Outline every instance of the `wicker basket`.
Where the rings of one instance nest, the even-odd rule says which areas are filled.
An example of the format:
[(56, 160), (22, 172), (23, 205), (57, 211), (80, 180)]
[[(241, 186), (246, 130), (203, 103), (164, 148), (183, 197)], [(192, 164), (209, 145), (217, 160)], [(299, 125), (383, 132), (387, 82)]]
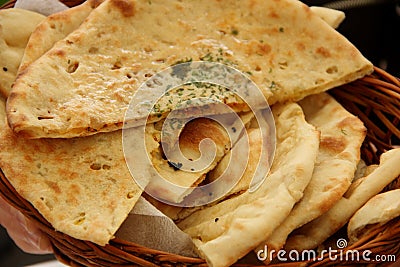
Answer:
[[(78, 240), (55, 230), (30, 203), (19, 195), (0, 170), (0, 193), (6, 200), (34, 222), (38, 228), (48, 235), (53, 247), (55, 255), (60, 262), (72, 266), (207, 266), (203, 259), (186, 257), (152, 249), (117, 238), (111, 240), (109, 245), (103, 247), (87, 241)], [(400, 144), (400, 79), (393, 76), (376, 67), (374, 73), (361, 79), (329, 91), (343, 106), (362, 120), (368, 129), (368, 133), (362, 148), (362, 157), (367, 164), (378, 163), (379, 157), (382, 153)], [(361, 252), (368, 249), (374, 254), (396, 255), (396, 259), (400, 257), (400, 217), (378, 228), (354, 244), (344, 249), (347, 250), (353, 249)], [(342, 260), (332, 261), (329, 257), (315, 261), (291, 262), (276, 263), (269, 266), (352, 266), (357, 265), (374, 266), (378, 265), (363, 261), (347, 262)], [(71, 7), (82, 3), (84, 0), (62, 0), (65, 4)], [(400, 177), (385, 189), (400, 188)], [(0, 8), (10, 8), (14, 6), (15, 1), (10, 1)], [(258, 266), (242, 263), (238, 263), (233, 266)], [(336, 235), (344, 237), (345, 233), (340, 231)], [(388, 262), (380, 266), (391, 264)], [(266, 266), (259, 263), (259, 266)]]

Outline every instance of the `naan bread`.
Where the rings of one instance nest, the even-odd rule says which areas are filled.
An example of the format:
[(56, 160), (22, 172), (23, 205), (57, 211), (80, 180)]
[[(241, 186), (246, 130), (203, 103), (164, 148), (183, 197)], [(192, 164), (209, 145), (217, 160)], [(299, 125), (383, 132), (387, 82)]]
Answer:
[[(293, 0), (265, 1), (194, 1), (184, 2), (173, 0), (138, 1), (128, 0), (108, 0), (98, 6), (78, 28), (31, 65), (17, 81), (8, 105), (9, 122), (13, 130), (29, 138), (48, 137), (69, 137), (89, 135), (121, 128), (127, 106), (139, 86), (153, 74), (178, 62), (194, 60), (214, 61), (231, 65), (244, 72), (259, 86), (270, 104), (282, 101), (300, 99), (307, 95), (319, 92), (356, 79), (372, 72), (372, 64), (364, 58), (354, 46), (301, 3)], [(232, 102), (233, 107), (244, 104)], [(221, 99), (229, 96), (221, 95)]]
[[(271, 235), (274, 229), (280, 225), (287, 216), (295, 203), (302, 197), (303, 191), (311, 177), (318, 149), (319, 139), (319, 133), (305, 121), (302, 110), (297, 104), (275, 105), (272, 110), (276, 124), (277, 138), (277, 148), (270, 174), (259, 188), (253, 194), (248, 191), (235, 197), (230, 198), (213, 206), (205, 208), (192, 214), (177, 225), (191, 236), (201, 256), (206, 259), (209, 266), (229, 266), (253, 249), (260, 243)], [(257, 164), (257, 162), (249, 162), (249, 164)]]
[(39, 23), (45, 18), (43, 15), (26, 10), (13, 8), (11, 9), (4, 9), (0, 10), (0, 60), (1, 64), (0, 75), (0, 93), (3, 97), (7, 98), (11, 90), (11, 86), (15, 80), (22, 57), (29, 38), (32, 32)]
[(364, 170), (361, 174), (356, 172), (355, 175), (359, 175), (363, 174), (362, 176), (354, 177), (354, 179), (352, 183), (344, 195), (345, 198), (347, 198), (352, 195), (354, 190), (366, 179), (366, 177), (370, 175), (379, 165), (374, 164), (372, 165), (366, 166)]
[(306, 189), (305, 189), (303, 198), (297, 203), (289, 215), (285, 220), (261, 246), (257, 251), (267, 245), (269, 251), (273, 249), (277, 251), (282, 248), (288, 235), (295, 229), (315, 219), (330, 209), (343, 195), (350, 186), (360, 158), (360, 148), (366, 134), (366, 130), (362, 122), (356, 117), (345, 110), (342, 106), (326, 93), (322, 93), (315, 95), (308, 96), (299, 103), (305, 113), (306, 121), (315, 126), (321, 133), (319, 149), (312, 177)]
[(6, 124), (3, 115), (0, 130), (0, 167), (8, 179), (20, 195), (30, 202), (56, 230), (78, 239), (91, 241), (100, 245), (105, 245), (114, 235), (133, 207), (142, 192), (132, 178), (126, 165), (121, 142), (121, 130), (82, 139), (53, 139), (27, 140), (16, 136)]
[[(45, 18), (32, 33), (24, 53), (18, 72), (21, 72), (25, 70), (27, 66), (48, 51), (58, 41), (63, 39), (73, 31), (77, 29), (90, 13), (95, 8), (105, 0), (87, 0), (82, 4), (66, 10), (51, 15)], [(320, 17), (332, 27), (335, 28), (342, 22), (345, 17), (343, 12), (329, 8), (310, 6), (311, 11)]]
[[(223, 155), (222, 160), (218, 162), (215, 168), (208, 168), (209, 170), (206, 174), (206, 179), (203, 183), (208, 184), (218, 179), (220, 179), (217, 185), (210, 187), (211, 197), (217, 199), (211, 202), (206, 205), (213, 205), (221, 201), (221, 198), (225, 198), (240, 191), (248, 189), (252, 178), (253, 172), (246, 169), (246, 162), (242, 162), (247, 154), (246, 148), (249, 148), (249, 161), (254, 160), (259, 160), (259, 151), (261, 148), (261, 131), (254, 127), (254, 115), (251, 111), (246, 113), (238, 114), (240, 119), (225, 127), (230, 130), (230, 136), (232, 139), (229, 144), (229, 150)], [(194, 212), (204, 207), (205, 205), (201, 205), (193, 207), (180, 207), (162, 202), (150, 197), (146, 198), (158, 209), (171, 219), (175, 220), (182, 220)], [(249, 136), (250, 147), (243, 144), (248, 140), (244, 134), (245, 128)], [(235, 187), (235, 180), (241, 172), (243, 175)], [(219, 177), (226, 170), (227, 170), (226, 177)], [(233, 153), (234, 157), (232, 160), (233, 164), (229, 164)], [(221, 131), (218, 126), (216, 133)], [(259, 117), (262, 119), (266, 119), (266, 117)], [(157, 162), (152, 162), (157, 166)], [(256, 164), (251, 166), (255, 168)], [(245, 127), (240, 131), (241, 127)], [(233, 133), (232, 129), (235, 129)]]
[(345, 14), (343, 11), (331, 9), (330, 8), (315, 6), (311, 6), (310, 8), (313, 13), (317, 15), (329, 25), (333, 28), (336, 29), (341, 23), (345, 18)]
[[(237, 173), (241, 173), (242, 167), (240, 163), (245, 155), (247, 147), (249, 148), (249, 152), (248, 163), (238, 183), (228, 192), (227, 196), (242, 192), (248, 190), (253, 177), (254, 177), (258, 162), (261, 155), (261, 149), (262, 135), (260, 129), (253, 128), (248, 130), (248, 140), (244, 136), (238, 140), (237, 144), (233, 148), (221, 161), (214, 170), (209, 173), (210, 182), (218, 179), (222, 179), (226, 180), (225, 188), (231, 184), (230, 178), (234, 179)], [(232, 168), (228, 169), (229, 163), (234, 162)], [(268, 162), (263, 163), (268, 165)], [(217, 191), (219, 188), (215, 188)]]
[[(228, 184), (224, 187), (226, 188), (230, 187), (231, 182), (228, 177), (234, 177), (234, 174), (241, 171), (241, 167), (240, 164), (235, 164), (228, 172), (227, 170), (232, 154), (233, 154), (231, 149), (223, 158), (213, 170), (207, 174), (207, 180), (211, 182), (219, 178), (224, 174), (223, 178), (228, 178)], [(150, 198), (151, 202), (166, 215), (174, 220), (182, 220), (194, 212), (199, 209), (199, 207), (191, 208), (183, 208), (169, 205)], [(262, 136), (260, 130), (258, 130), (259, 125), (254, 125), (252, 128), (251, 124), (248, 128), (250, 150), (249, 161), (253, 161), (259, 158), (261, 146), (260, 145)], [(323, 8), (311, 7), (311, 9), (315, 14), (319, 16), (332, 27), (338, 26), (339, 18), (341, 17), (343, 12), (327, 8)], [(255, 170), (250, 170), (249, 165), (235, 187), (231, 189), (225, 197), (246, 191), (249, 187)], [(243, 150), (247, 149), (245, 136), (242, 136), (232, 149), (236, 150), (234, 162), (238, 162), (244, 154)], [(248, 125), (250, 121), (255, 115), (248, 113), (241, 116), (244, 124)], [(262, 127), (268, 126), (266, 123)], [(252, 167), (256, 168), (253, 163)], [(211, 203), (212, 205), (216, 203)]]
[[(163, 183), (151, 180), (146, 188), (146, 192), (156, 196), (169, 202), (176, 203), (182, 202), (184, 198), (192, 192), (194, 188), (204, 180), (208, 172), (213, 169), (222, 158), (231, 148), (231, 141), (228, 134), (222, 126), (217, 122), (208, 118), (199, 118), (188, 122), (180, 133), (178, 142), (171, 144), (172, 148), (172, 154), (165, 159), (160, 146), (161, 140), (161, 130), (157, 130), (153, 124), (146, 125), (147, 130), (153, 137), (157, 141), (159, 145), (146, 148), (150, 153), (153, 166), (163, 179), (177, 186), (170, 189), (166, 188)], [(202, 169), (195, 167), (192, 171), (186, 170), (188, 166), (183, 166), (176, 152), (181, 152), (185, 158), (193, 163), (202, 158), (202, 163), (206, 163), (207, 167)], [(216, 153), (214, 157), (209, 159), (202, 156), (199, 149), (200, 142), (208, 138), (214, 142), (203, 143), (205, 151), (214, 151), (214, 145)], [(194, 164), (191, 166), (196, 166), (199, 164)]]
[(347, 229), (350, 243), (353, 243), (357, 241), (363, 236), (367, 235), (374, 227), (380, 226), (386, 223), (395, 218), (400, 216), (400, 189), (385, 192), (377, 195), (373, 197), (353, 215), (349, 221)]
[(385, 186), (397, 178), (400, 174), (400, 168), (397, 166), (400, 161), (400, 148), (390, 150), (381, 155), (381, 164), (367, 176), (356, 180), (357, 187), (350, 187), (352, 194), (346, 194), (327, 212), (321, 216), (298, 229), (288, 238), (285, 248), (289, 250), (294, 249), (300, 251), (307, 249), (311, 249), (315, 248), (343, 226), (344, 226), (356, 211), (360, 208), (371, 198), (382, 191)]
[(99, 0), (88, 0), (82, 4), (66, 10), (50, 15), (43, 20), (32, 33), (27, 44), (18, 72), (21, 73), (33, 62), (53, 47), (54, 44), (58, 41), (65, 38), (68, 34), (77, 29), (82, 22), (83, 22), (93, 9), (97, 7), (103, 1)]
[[(272, 160), (274, 156), (273, 152), (276, 144), (272, 136), (275, 136), (275, 132), (270, 128), (273, 123), (268, 116), (269, 110), (262, 110), (258, 112), (260, 120), (253, 116), (248, 116), (247, 119), (250, 119), (246, 128), (247, 130), (247, 135), (243, 135), (236, 143), (231, 151), (228, 152), (214, 170), (211, 171), (208, 175), (208, 180), (211, 181), (219, 180), (221, 182), (213, 188), (217, 192), (231, 188), (229, 192), (225, 194), (225, 198), (235, 194), (241, 193), (247, 190), (251, 187), (252, 182), (256, 183), (253, 179), (260, 170), (268, 172)], [(247, 162), (243, 161), (247, 154), (247, 148), (249, 152), (247, 165), (241, 166)], [(242, 176), (232, 188), (232, 184), (239, 174)], [(260, 161), (263, 162), (263, 169), (257, 168)]]

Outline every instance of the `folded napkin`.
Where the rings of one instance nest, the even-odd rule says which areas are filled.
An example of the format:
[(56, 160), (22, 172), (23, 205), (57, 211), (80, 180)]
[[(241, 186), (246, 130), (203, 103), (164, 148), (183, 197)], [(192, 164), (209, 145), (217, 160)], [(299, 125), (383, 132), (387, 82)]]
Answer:
[(24, 9), (40, 13), (46, 16), (50, 15), (54, 13), (68, 9), (68, 7), (62, 3), (57, 0), (39, 0), (41, 1), (33, 0), (17, 0), (14, 7), (17, 8)]

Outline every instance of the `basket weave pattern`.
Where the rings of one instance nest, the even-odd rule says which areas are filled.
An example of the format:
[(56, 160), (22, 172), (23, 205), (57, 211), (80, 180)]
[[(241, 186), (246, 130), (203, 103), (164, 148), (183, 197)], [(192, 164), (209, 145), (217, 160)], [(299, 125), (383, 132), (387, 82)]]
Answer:
[[(110, 241), (109, 245), (102, 247), (87, 241), (78, 240), (55, 230), (30, 203), (20, 196), (9, 182), (0, 169), (0, 195), (34, 222), (38, 228), (47, 234), (53, 246), (54, 253), (59, 261), (71, 266), (202, 266), (206, 266), (203, 259), (186, 257), (152, 249), (117, 238)], [(374, 73), (356, 81), (331, 90), (330, 93), (347, 109), (363, 121), (368, 130), (361, 152), (363, 160), (368, 164), (378, 163), (380, 154), (400, 144), (400, 79), (393, 76), (376, 67)], [(361, 252), (368, 249), (374, 254), (396, 255), (396, 259), (400, 257), (400, 219), (395, 219), (376, 229), (356, 243), (343, 250), (348, 250), (352, 249)], [(343, 266), (368, 265), (370, 262), (356, 261), (358, 262), (332, 261), (329, 257), (313, 261), (276, 263), (269, 266)], [(63, 0), (65, 4), (70, 7), (81, 4), (84, 0)], [(400, 188), (400, 177), (385, 189)], [(10, 8), (14, 6), (15, 1), (10, 1), (0, 8)], [(235, 266), (266, 266), (261, 264), (253, 265), (236, 263)]]

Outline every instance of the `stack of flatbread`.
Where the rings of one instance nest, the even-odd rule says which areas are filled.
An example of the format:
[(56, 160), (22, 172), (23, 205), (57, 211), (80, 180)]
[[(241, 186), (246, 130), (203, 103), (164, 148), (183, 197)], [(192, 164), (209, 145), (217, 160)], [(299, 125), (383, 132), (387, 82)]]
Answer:
[[(176, 1), (141, 1), (113, 0), (104, 2), (92, 11), (80, 26), (54, 45), (43, 55), (30, 64), (16, 80), (8, 101), (8, 121), (13, 131), (27, 138), (61, 137), (66, 138), (91, 135), (121, 129), (127, 107), (138, 87), (152, 75), (174, 64), (187, 60), (213, 61), (228, 64), (249, 75), (263, 93), (269, 104), (300, 99), (307, 95), (317, 93), (359, 78), (372, 71), (371, 63), (364, 58), (354, 46), (313, 13), (309, 8), (296, 1), (263, 2), (233, 1), (229, 2), (197, 1), (189, 3)], [(234, 108), (242, 109), (244, 105), (239, 100), (229, 103)], [(167, 108), (160, 108), (161, 113), (169, 112)], [(221, 94), (222, 101), (230, 96)], [(203, 91), (199, 91), (195, 97), (199, 97)], [(56, 22), (49, 26), (57, 28)]]
[[(20, 195), (27, 199), (57, 230), (76, 238), (104, 245), (111, 240), (141, 195), (174, 220), (179, 227), (192, 238), (199, 255), (211, 266), (229, 266), (244, 256), (267, 246), (271, 249), (298, 248), (299, 243), (314, 248), (347, 222), (360, 207), (400, 174), (392, 158), (398, 160), (398, 151), (394, 150), (372, 173), (353, 182), (366, 129), (358, 118), (348, 112), (325, 91), (357, 79), (372, 72), (372, 64), (347, 40), (334, 29), (344, 17), (342, 12), (308, 7), (296, 0), (252, 1), (104, 0), (89, 0), (81, 5), (45, 18), (28, 33), (30, 39), (19, 43), (25, 48), (13, 62), (15, 72), (1, 92), (0, 167)], [(128, 106), (143, 83), (168, 67), (193, 61), (213, 62), (233, 67), (246, 75), (261, 91), (272, 110), (255, 110), (228, 88), (191, 84), (178, 87), (152, 109), (142, 130), (147, 154), (133, 162), (131, 156), (139, 147), (134, 142), (123, 148), (123, 125)], [(203, 156), (199, 148), (205, 139), (212, 139), (212, 145), (202, 147), (215, 150), (215, 157), (205, 169), (188, 171), (175, 161), (166, 158), (161, 136), (163, 125), (172, 111), (178, 109), (181, 102), (198, 98), (217, 99), (239, 115), (236, 122), (245, 126), (234, 141), (230, 136), (237, 128), (225, 129), (210, 117), (193, 119), (183, 127), (178, 142), (171, 145), (192, 161)], [(240, 180), (229, 187), (224, 197), (199, 207), (183, 207), (178, 204), (196, 193), (196, 188), (224, 177), (228, 178), (240, 171)], [(249, 190), (259, 163), (271, 168), (255, 190)], [(168, 190), (154, 179), (148, 170), (151, 166), (180, 190)], [(134, 179), (126, 162), (130, 162), (142, 170), (143, 184)], [(265, 158), (260, 147), (264, 141), (277, 148)], [(269, 113), (274, 121), (257, 121), (256, 112)], [(142, 97), (144, 102), (156, 94), (149, 86)], [(249, 150), (243, 170), (238, 169), (246, 146)], [(161, 196), (168, 204), (142, 193), (148, 190)], [(359, 237), (360, 224), (354, 224), (351, 236)], [(261, 130), (276, 134), (275, 141), (268, 140)], [(217, 191), (229, 184), (224, 182), (213, 188)], [(0, 21), (3, 32), (7, 25)], [(230, 161), (235, 166), (227, 171)]]
[(15, 80), (19, 66), (30, 36), (35, 29), (37, 25), (45, 19), (43, 15), (23, 9), (15, 9), (2, 10), (0, 17), (0, 60), (1, 64), (0, 79), (0, 96), (7, 97), (11, 90), (11, 85)]

